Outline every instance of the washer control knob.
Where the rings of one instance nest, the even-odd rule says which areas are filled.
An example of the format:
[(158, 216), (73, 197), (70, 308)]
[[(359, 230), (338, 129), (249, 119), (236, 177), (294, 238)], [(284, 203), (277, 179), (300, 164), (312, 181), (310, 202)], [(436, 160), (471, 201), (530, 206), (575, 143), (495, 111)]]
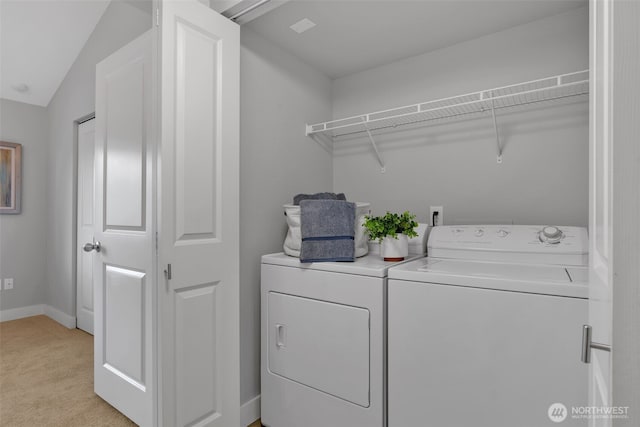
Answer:
[(504, 238), (505, 237), (510, 234), (509, 231), (503, 229), (499, 229), (497, 233), (498, 237)]
[(484, 234), (484, 230), (482, 229), (477, 229), (474, 234), (478, 237), (482, 237)]
[(542, 242), (553, 244), (559, 243), (563, 237), (563, 233), (558, 227), (552, 226), (546, 226), (542, 228), (539, 234), (539, 237)]

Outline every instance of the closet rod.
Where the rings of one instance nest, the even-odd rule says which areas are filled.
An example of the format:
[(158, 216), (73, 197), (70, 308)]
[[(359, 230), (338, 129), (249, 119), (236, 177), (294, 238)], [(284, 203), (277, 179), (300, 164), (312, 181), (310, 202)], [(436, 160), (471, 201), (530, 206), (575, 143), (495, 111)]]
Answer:
[(272, 0), (262, 0), (244, 9), (233, 15), (228, 18), (229, 19), (234, 21), (248, 13), (258, 8), (264, 4)]

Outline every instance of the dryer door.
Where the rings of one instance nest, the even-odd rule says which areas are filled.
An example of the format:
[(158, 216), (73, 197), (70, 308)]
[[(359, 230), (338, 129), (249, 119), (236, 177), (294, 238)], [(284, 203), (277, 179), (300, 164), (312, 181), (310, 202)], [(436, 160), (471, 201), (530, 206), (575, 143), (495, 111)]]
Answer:
[(273, 292), (269, 292), (268, 301), (269, 342), (268, 349), (268, 367), (272, 373), (363, 407), (369, 407), (369, 372), (370, 348), (369, 313), (367, 309)]

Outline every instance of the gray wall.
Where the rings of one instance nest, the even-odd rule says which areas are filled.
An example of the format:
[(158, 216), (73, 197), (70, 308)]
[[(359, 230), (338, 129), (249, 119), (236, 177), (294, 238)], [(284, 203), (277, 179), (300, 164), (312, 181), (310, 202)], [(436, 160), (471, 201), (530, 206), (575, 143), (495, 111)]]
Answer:
[[(428, 215), (429, 205), (444, 205), (445, 223), (524, 223), (588, 225), (588, 104), (584, 102), (569, 106), (534, 109), (530, 112), (513, 114), (497, 113), (501, 136), (506, 145), (503, 165), (496, 164), (495, 140), (491, 117), (430, 126), (408, 132), (390, 132), (376, 138), (380, 143), (380, 150), (387, 163), (387, 172), (382, 174), (366, 138), (359, 137), (336, 144), (334, 163), (334, 190), (346, 193), (351, 200), (370, 201), (375, 214), (388, 210), (412, 210), (423, 222)], [(496, 87), (588, 68), (588, 9), (584, 7), (569, 12), (335, 80), (332, 93), (334, 119)]]
[(43, 243), (46, 233), (46, 219), (50, 212), (47, 202), (47, 172), (48, 142), (46, 109), (42, 107), (0, 99), (0, 140), (22, 144), (22, 213), (17, 215), (0, 215), (0, 278), (14, 277), (14, 290), (1, 290), (0, 297), (0, 310), (11, 309), (44, 303), (46, 253)]
[(75, 212), (75, 191), (76, 143), (74, 134), (75, 128), (74, 121), (94, 112), (95, 108), (95, 65), (110, 54), (151, 28), (151, 2), (115, 0), (108, 6), (101, 19), (48, 106), (50, 143), (52, 148), (50, 151), (48, 181), (49, 205), (47, 212), (47, 303), (57, 309), (75, 318), (75, 228), (74, 224)]
[(330, 155), (304, 135), (304, 124), (331, 115), (331, 83), (329, 79), (276, 46), (270, 44), (246, 28), (241, 29), (241, 43), (240, 222), (240, 346), (241, 402), (246, 402), (260, 393), (260, 255), (281, 251), (286, 229), (282, 205), (291, 202), (293, 195), (302, 192), (330, 191), (332, 186), (332, 164)]

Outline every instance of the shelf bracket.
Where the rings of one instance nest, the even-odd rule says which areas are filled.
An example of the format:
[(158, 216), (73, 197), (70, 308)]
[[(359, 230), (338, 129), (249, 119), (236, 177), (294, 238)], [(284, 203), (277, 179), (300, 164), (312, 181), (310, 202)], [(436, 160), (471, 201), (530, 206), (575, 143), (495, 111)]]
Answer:
[(320, 133), (314, 133), (311, 126), (307, 125), (305, 134), (312, 139), (323, 149), (329, 154), (333, 154), (333, 142), (332, 138), (324, 134)]
[(385, 164), (381, 156), (377, 147), (377, 145), (366, 123), (366, 116), (362, 116), (362, 119), (363, 125), (366, 131), (373, 148), (376, 156), (381, 168), (381, 173), (385, 173), (386, 169)]
[(500, 141), (495, 112), (493, 93), (490, 93), (491, 101), (491, 107), (493, 122), (494, 129), (496, 141), (497, 155), (497, 163), (500, 164), (503, 162), (502, 155), (503, 148)]

